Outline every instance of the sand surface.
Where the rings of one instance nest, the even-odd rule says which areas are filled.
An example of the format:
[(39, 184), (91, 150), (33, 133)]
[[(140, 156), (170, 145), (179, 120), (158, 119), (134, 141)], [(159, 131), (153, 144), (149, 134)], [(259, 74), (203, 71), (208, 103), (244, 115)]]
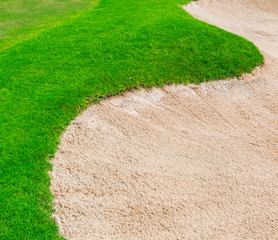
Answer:
[(257, 68), (253, 75), (246, 75), (239, 79), (206, 83), (200, 86), (192, 85), (168, 86), (161, 89), (145, 90), (127, 93), (123, 96), (115, 97), (90, 107), (74, 120), (62, 137), (60, 147), (53, 161), (52, 182), (51, 190), (55, 196), (55, 218), (58, 223), (60, 233), (68, 239), (244, 239), (278, 239), (278, 44), (278, 19), (272, 6), (277, 6), (276, 1), (232, 0), (200, 0), (185, 7), (190, 14), (227, 30), (243, 36), (256, 43), (266, 56), (266, 64), (262, 69)]

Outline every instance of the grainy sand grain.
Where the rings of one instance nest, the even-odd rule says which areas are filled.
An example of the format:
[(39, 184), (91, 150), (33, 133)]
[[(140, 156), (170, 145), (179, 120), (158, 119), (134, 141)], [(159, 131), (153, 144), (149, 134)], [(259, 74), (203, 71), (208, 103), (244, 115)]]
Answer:
[(278, 16), (261, 9), (269, 10), (276, 1), (266, 1), (269, 5), (260, 5), (262, 1), (223, 0), (213, 1), (202, 0), (185, 7), (188, 12), (201, 19), (247, 38), (256, 43), (264, 53), (266, 58), (265, 67), (254, 70), (254, 75), (246, 75), (239, 79), (206, 83), (200, 86), (192, 85), (169, 86), (159, 89), (130, 92), (122, 96), (112, 98), (90, 107), (74, 120), (62, 136), (60, 148), (53, 161), (52, 182), (51, 190), (55, 196), (55, 215), (61, 234), (69, 239), (241, 239), (278, 239), (278, 66)]

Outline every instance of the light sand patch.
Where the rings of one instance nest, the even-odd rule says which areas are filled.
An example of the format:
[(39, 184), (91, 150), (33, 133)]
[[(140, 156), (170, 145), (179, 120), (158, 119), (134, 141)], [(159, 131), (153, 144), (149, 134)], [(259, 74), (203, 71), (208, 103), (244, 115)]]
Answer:
[(246, 4), (245, 5), (249, 3), (255, 7), (256, 7), (265, 11), (271, 12), (277, 14), (278, 14), (278, 1), (276, 0), (246, 0), (242, 2)]
[(257, 7), (262, 5), (263, 0), (199, 0), (201, 1), (191, 3), (184, 7), (186, 11), (196, 18), (217, 26), (228, 31), (244, 37), (253, 42), (263, 51), (277, 58), (278, 54), (278, 0), (272, 0), (264, 1), (270, 3), (263, 6), (268, 9), (272, 5), (276, 7), (277, 15), (269, 12)]
[[(278, 54), (277, 41), (278, 18), (273, 14), (268, 14), (250, 5), (243, 9), (237, 7), (247, 1), (234, 0), (203, 1), (187, 6), (189, 12), (209, 22), (254, 40), (266, 54), (266, 63), (263, 69), (258, 68), (253, 75), (247, 75), (239, 80), (222, 81), (206, 83), (199, 86), (192, 85), (168, 86), (161, 89), (146, 90), (131, 92), (119, 97), (115, 97), (90, 107), (74, 120), (63, 135), (60, 147), (53, 161), (52, 182), (51, 190), (55, 196), (56, 219), (59, 225), (60, 233), (68, 239), (258, 239), (278, 239), (278, 233), (278, 94)], [(264, 34), (255, 33), (263, 30)]]

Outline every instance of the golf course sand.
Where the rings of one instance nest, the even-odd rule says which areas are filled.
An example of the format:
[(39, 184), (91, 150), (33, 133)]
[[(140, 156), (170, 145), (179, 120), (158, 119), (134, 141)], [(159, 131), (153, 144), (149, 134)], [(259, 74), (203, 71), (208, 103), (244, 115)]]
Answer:
[(201, 0), (185, 6), (185, 10), (197, 18), (244, 37), (255, 43), (265, 56), (265, 65), (239, 79), (223, 80), (196, 85), (190, 84), (130, 92), (118, 97), (113, 97), (91, 106), (73, 121), (61, 138), (61, 144), (53, 161), (51, 189), (54, 196), (55, 212), (54, 216), (59, 226), (60, 234), (68, 239), (241, 239), (278, 239), (278, 30), (277, 0), (268, 1), (254, 0)]

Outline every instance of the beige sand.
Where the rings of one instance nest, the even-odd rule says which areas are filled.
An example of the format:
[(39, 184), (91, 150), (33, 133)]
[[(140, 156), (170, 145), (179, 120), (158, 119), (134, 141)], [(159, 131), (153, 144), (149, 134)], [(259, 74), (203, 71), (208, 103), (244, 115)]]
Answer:
[(160, 89), (137, 91), (107, 100), (90, 107), (74, 120), (62, 137), (62, 142), (54, 160), (54, 167), (52, 173), (52, 191), (55, 196), (56, 219), (59, 225), (60, 233), (68, 239), (236, 239), (278, 239), (278, 51), (278, 17), (260, 10), (254, 5), (244, 5), (251, 1), (229, 0), (207, 1), (201, 0), (199, 4), (195, 3), (185, 7), (190, 13), (218, 26), (242, 35), (255, 42), (266, 54), (266, 63), (263, 69), (257, 69), (254, 75), (247, 75), (238, 80), (212, 82), (198, 86), (170, 86)]
[(242, 2), (245, 2), (245, 5), (249, 3), (250, 1), (250, 4), (263, 10), (264, 10), (278, 14), (278, 1), (276, 0), (246, 0)]

